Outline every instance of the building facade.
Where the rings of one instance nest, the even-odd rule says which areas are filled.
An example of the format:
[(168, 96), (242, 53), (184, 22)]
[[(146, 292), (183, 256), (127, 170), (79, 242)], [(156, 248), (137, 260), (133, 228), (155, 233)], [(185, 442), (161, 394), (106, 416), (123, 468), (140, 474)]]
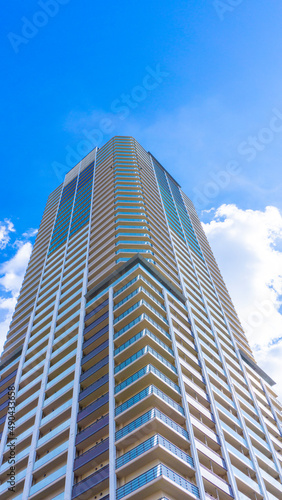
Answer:
[(273, 389), (274, 382), (257, 366), (192, 203), (169, 173), (131, 137), (114, 137), (100, 149), (94, 150), (66, 175), (63, 183), (49, 196), (31, 258), (26, 273), (0, 362), (0, 499), (71, 500), (75, 499), (124, 500), (176, 500), (201, 499), (282, 500), (282, 459), (281, 408)]

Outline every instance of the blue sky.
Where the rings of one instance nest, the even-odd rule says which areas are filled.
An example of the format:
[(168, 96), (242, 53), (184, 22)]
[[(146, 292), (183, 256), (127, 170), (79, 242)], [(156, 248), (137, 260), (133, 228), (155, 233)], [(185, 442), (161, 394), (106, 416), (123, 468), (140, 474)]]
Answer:
[[(33, 239), (29, 230), (38, 227), (48, 194), (59, 184), (62, 173), (70, 168), (95, 145), (100, 145), (116, 134), (133, 135), (146, 149), (151, 151), (175, 177), (195, 203), (208, 232), (223, 272), (230, 267), (230, 258), (222, 251), (223, 230), (241, 224), (238, 236), (243, 234), (245, 216), (257, 236), (256, 228), (262, 223), (266, 233), (258, 235), (280, 257), (282, 234), (279, 216), (281, 211), (282, 105), (281, 44), (282, 4), (274, 0), (236, 0), (144, 1), (94, 2), (89, 0), (15, 1), (6, 4), (1, 17), (2, 110), (1, 137), (2, 182), (0, 213), (0, 241), (3, 234), (0, 256), (2, 275), (0, 286), (3, 300), (12, 300), (16, 292), (13, 274), (18, 285), (27, 261)], [(264, 286), (269, 289), (275, 281), (276, 296), (272, 299), (276, 309), (280, 307), (280, 270), (274, 269), (265, 278)], [(227, 281), (237, 305), (241, 300), (234, 274)], [(6, 327), (8, 304), (3, 302), (0, 312)], [(257, 257), (264, 269), (269, 256), (267, 252)], [(262, 274), (260, 267), (253, 277), (255, 284)], [(234, 206), (233, 210), (217, 211), (222, 206)], [(276, 338), (282, 337), (282, 318), (279, 327)], [(277, 212), (266, 212), (266, 206), (273, 206)], [(251, 312), (257, 299), (250, 297)], [(240, 263), (244, 265), (244, 251)]]

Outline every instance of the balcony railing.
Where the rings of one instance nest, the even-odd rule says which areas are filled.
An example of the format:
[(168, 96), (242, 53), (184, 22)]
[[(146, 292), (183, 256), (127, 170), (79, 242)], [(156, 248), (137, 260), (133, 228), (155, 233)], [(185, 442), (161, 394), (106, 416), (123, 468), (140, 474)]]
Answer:
[(148, 396), (153, 394), (157, 396), (167, 403), (168, 405), (172, 407), (178, 412), (184, 416), (184, 411), (182, 407), (177, 403), (160, 390), (154, 386), (151, 385), (146, 388), (129, 399), (120, 405), (115, 409), (115, 414), (116, 416), (120, 414), (124, 411), (131, 407), (135, 404), (139, 402)]
[(105, 313), (95, 320), (89, 325), (84, 329), (84, 335), (86, 334), (93, 329), (99, 324), (101, 323), (108, 318), (108, 312)]
[(81, 401), (88, 396), (93, 393), (100, 388), (107, 384), (109, 379), (109, 375), (107, 374), (97, 380), (89, 386), (83, 390), (79, 392), (79, 402)]
[(160, 371), (153, 366), (154, 365), (149, 364), (138, 371), (115, 387), (115, 394), (117, 393), (145, 375), (149, 373), (153, 373), (154, 374), (180, 394), (180, 390), (179, 386), (172, 381)]
[(157, 446), (161, 446), (169, 451), (182, 460), (186, 462), (192, 467), (194, 467), (193, 459), (188, 454), (184, 452), (179, 448), (163, 437), (157, 434), (148, 439), (136, 447), (121, 456), (117, 458), (116, 463), (116, 468), (119, 468), (143, 454), (149, 450)]
[(96, 341), (106, 333), (108, 332), (108, 325), (107, 325), (101, 329), (93, 335), (88, 339), (84, 341), (82, 348), (83, 351), (85, 349), (94, 342)]
[(92, 317), (96, 314), (102, 309), (106, 306), (107, 306), (109, 302), (107, 298), (106, 300), (102, 302), (102, 303), (97, 306), (85, 316), (85, 321), (86, 321)]
[(172, 371), (177, 374), (177, 371), (175, 367), (156, 351), (149, 346), (145, 346), (145, 347), (137, 352), (115, 367), (115, 374), (121, 371), (121, 370), (135, 361), (145, 354), (149, 353), (151, 354), (167, 367)]
[(159, 410), (155, 408), (145, 413), (116, 432), (116, 441), (117, 441), (128, 434), (141, 426), (152, 419), (157, 418), (163, 422), (168, 426), (178, 433), (182, 435), (185, 439), (189, 440), (188, 432), (175, 422)]
[(157, 343), (170, 354), (173, 356), (173, 351), (161, 340), (154, 334), (147, 329), (143, 329), (143, 330), (139, 332), (122, 345), (115, 349), (114, 354), (114, 356), (118, 355), (118, 354), (131, 345), (141, 338), (147, 335), (149, 337), (155, 341)]
[[(85, 465), (89, 462), (91, 462), (91, 466), (97, 465), (96, 464), (96, 462), (101, 463), (100, 462), (100, 457), (101, 455), (109, 450), (109, 439), (107, 438), (91, 448), (84, 453), (74, 459), (74, 471), (80, 468)], [(99, 462), (98, 461), (99, 458)]]
[(53, 473), (49, 475), (37, 483), (30, 487), (30, 495), (32, 495), (51, 484), (52, 483), (60, 478), (65, 475), (66, 471), (66, 466), (63, 466), (63, 467), (59, 469)]
[(109, 478), (109, 467), (107, 464), (106, 466), (97, 471), (73, 486), (72, 495), (72, 499), (76, 498)]
[(93, 366), (81, 374), (80, 381), (81, 382), (82, 382), (108, 364), (109, 360), (109, 357), (107, 356), (105, 357)]
[(163, 477), (168, 479), (180, 487), (189, 492), (193, 494), (196, 498), (200, 498), (199, 495), (199, 491), (196, 485), (193, 484), (164, 465), (160, 464), (142, 474), (126, 484), (117, 489), (117, 494), (116, 496), (117, 500), (120, 500), (126, 496), (140, 488), (145, 486), (153, 481), (159, 477)]
[(109, 344), (109, 340), (106, 340), (101, 344), (91, 351), (86, 355), (82, 357), (81, 364), (82, 366), (90, 360), (95, 357), (99, 354), (104, 350), (108, 348)]
[(96, 401), (90, 404), (83, 409), (78, 413), (77, 420), (78, 422), (85, 418), (86, 417), (108, 403), (109, 399), (109, 394), (107, 393), (98, 398)]
[(77, 434), (75, 444), (77, 445), (79, 444), (89, 437), (93, 436), (96, 433), (105, 427), (109, 424), (109, 415), (105, 415), (97, 420), (97, 421), (87, 427)]

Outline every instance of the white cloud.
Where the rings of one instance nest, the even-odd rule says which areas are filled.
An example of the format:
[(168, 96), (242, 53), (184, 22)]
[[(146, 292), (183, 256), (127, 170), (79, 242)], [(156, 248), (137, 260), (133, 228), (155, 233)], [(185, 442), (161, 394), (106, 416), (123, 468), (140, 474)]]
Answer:
[(9, 260), (0, 265), (0, 289), (4, 292), (5, 296), (0, 297), (0, 350), (1, 352), (12, 317), (13, 312), (16, 304), (16, 299), (20, 289), (28, 262), (32, 251), (32, 246), (30, 242), (21, 243), (17, 250), (15, 255)]
[(30, 242), (26, 242), (19, 247), (14, 257), (7, 261), (3, 263), (0, 267), (0, 274), (2, 275), (0, 278), (0, 286), (2, 286), (6, 292), (10, 292), (14, 298), (18, 293), (24, 276), (25, 270), (31, 254), (32, 246)]
[(21, 235), (25, 238), (30, 238), (36, 236), (38, 232), (38, 229), (31, 228), (29, 229)]
[(282, 352), (282, 316), (279, 311), (282, 304), (282, 253), (279, 249), (282, 236), (282, 215), (276, 207), (270, 206), (266, 207), (264, 211), (239, 209), (236, 205), (223, 205), (214, 211), (213, 220), (203, 225), (231, 296), (256, 357), (261, 366), (277, 383), (276, 390), (282, 398), (281, 363), (281, 356), (279, 364), (279, 356)]
[(0, 221), (0, 248), (1, 250), (5, 249), (10, 240), (10, 236), (9, 233), (14, 232), (15, 232), (15, 229), (13, 223), (8, 219), (4, 219), (4, 222)]

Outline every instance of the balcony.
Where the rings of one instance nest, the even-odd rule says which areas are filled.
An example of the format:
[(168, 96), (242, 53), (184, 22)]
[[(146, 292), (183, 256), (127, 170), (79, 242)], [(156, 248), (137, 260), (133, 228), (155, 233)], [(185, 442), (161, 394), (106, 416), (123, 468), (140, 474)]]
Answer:
[(109, 395), (110, 394), (106, 393), (99, 398), (94, 402), (89, 405), (85, 408), (81, 410), (78, 414), (77, 418), (77, 422), (81, 422), (83, 419), (85, 424), (87, 420), (88, 421), (93, 420), (98, 412), (103, 411), (101, 412), (107, 411), (108, 404), (109, 400)]
[(102, 436), (106, 434), (106, 429), (109, 423), (109, 415), (105, 415), (92, 424), (87, 427), (81, 431), (77, 434), (75, 443), (78, 450), (87, 447), (88, 443), (88, 440), (92, 442), (99, 440)]
[(264, 480), (266, 484), (267, 489), (274, 495), (272, 496), (276, 496), (277, 498), (282, 497), (282, 487), (281, 482), (280, 482), (278, 473), (277, 473), (275, 478), (263, 469), (261, 469), (261, 473)]
[(108, 355), (101, 360), (90, 368), (81, 374), (80, 381), (80, 383), (82, 383), (91, 376), (101, 370), (100, 375), (102, 376), (108, 372), (108, 367), (109, 359)]
[(176, 489), (178, 490), (178, 494), (177, 498), (190, 499), (199, 498), (199, 491), (197, 486), (185, 479), (163, 464), (159, 464), (117, 489), (116, 496), (117, 500), (133, 498), (136, 500), (144, 500), (144, 498), (149, 497), (160, 490), (165, 490), (167, 494), (176, 497)]
[[(156, 434), (116, 459), (116, 469), (122, 469), (121, 474), (122, 476), (132, 474), (138, 469), (145, 467), (148, 463), (154, 460), (164, 460), (166, 464), (171, 463), (172, 467), (177, 465), (177, 469), (181, 474), (194, 476), (194, 465), (192, 457), (159, 434)], [(190, 475), (189, 472), (189, 467), (190, 469)], [(119, 476), (119, 471), (117, 473)]]
[(132, 442), (135, 432), (137, 432), (139, 437), (142, 430), (147, 434), (152, 431), (162, 432), (175, 443), (182, 447), (187, 445), (187, 441), (189, 441), (189, 436), (187, 431), (166, 415), (157, 409), (153, 408), (140, 416), (122, 428), (116, 431), (116, 445), (117, 449), (126, 447)]
[(198, 416), (199, 412), (202, 415), (204, 423), (206, 421), (207, 425), (211, 425), (210, 424), (215, 422), (215, 420), (213, 414), (209, 410), (193, 397), (188, 394), (186, 394), (187, 399), (191, 413), (193, 414), (193, 413)]
[(90, 345), (92, 348), (96, 347), (95, 344), (101, 337), (107, 333), (108, 333), (108, 325), (107, 325), (98, 331), (88, 339), (89, 340), (84, 341), (82, 348), (83, 351), (87, 349)]
[[(105, 301), (104, 301), (89, 312), (87, 313), (85, 317), (85, 322), (89, 322), (87, 321), (96, 314), (106, 306), (108, 305), (109, 301), (107, 298)], [(89, 307), (88, 310), (89, 311)]]
[(98, 467), (99, 464), (109, 457), (109, 440), (108, 438), (94, 446), (82, 454), (75, 458), (74, 463), (74, 470), (77, 474), (81, 475), (86, 473), (89, 468)]
[[(30, 497), (39, 491), (40, 491), (46, 488), (51, 485), (53, 489), (54, 482), (58, 482), (65, 475), (66, 471), (66, 466), (63, 466), (37, 483), (30, 487)], [(45, 497), (41, 496), (41, 499)]]
[(49, 462), (51, 462), (50, 464), (50, 468), (54, 468), (54, 464), (56, 459), (60, 456), (60, 460), (64, 461), (64, 456), (65, 454), (65, 457), (69, 446), (68, 440), (63, 443), (50, 452), (49, 452), (37, 460), (35, 461), (33, 470), (35, 471), (43, 466)]
[(226, 442), (226, 446), (228, 451), (231, 455), (231, 460), (234, 465), (238, 465), (239, 469), (241, 467), (247, 466), (249, 469), (254, 470), (254, 466), (252, 462), (249, 458), (228, 442)]
[(147, 329), (143, 329), (131, 338), (126, 342), (117, 347), (114, 352), (114, 356), (119, 356), (119, 359), (123, 360), (130, 355), (135, 348), (135, 343), (138, 342), (138, 347), (145, 347), (145, 345), (151, 344), (155, 347), (161, 347), (165, 355), (169, 355), (174, 358), (174, 354), (171, 348), (158, 337)]
[(209, 483), (221, 492), (219, 498), (223, 500), (228, 500), (232, 498), (234, 498), (233, 492), (231, 486), (224, 479), (213, 472), (209, 469), (201, 465), (200, 468), (203, 479)]
[(128, 397), (132, 394), (132, 389), (139, 390), (143, 387), (149, 384), (153, 383), (157, 383), (158, 388), (165, 391), (169, 395), (174, 398), (180, 401), (180, 389), (178, 385), (173, 382), (170, 378), (164, 375), (161, 371), (157, 369), (152, 365), (148, 364), (137, 372), (123, 381), (115, 387), (115, 394), (118, 395), (121, 391), (123, 400)]
[(262, 495), (262, 493), (259, 486), (257, 482), (249, 477), (247, 473), (242, 472), (241, 470), (233, 466), (232, 466), (234, 474), (237, 480), (241, 490), (244, 494), (250, 494), (250, 490), (254, 490), (258, 495)]
[(105, 384), (108, 384), (109, 379), (109, 375), (107, 374), (106, 374), (84, 389), (79, 393), (79, 399), (78, 397), (79, 402), (84, 401), (83, 405), (87, 405), (91, 402), (90, 401), (92, 395), (92, 400), (95, 392), (95, 398), (100, 397), (105, 391)]
[(127, 420), (136, 413), (136, 406), (138, 403), (138, 410), (141, 411), (149, 405), (156, 404), (162, 409), (168, 410), (168, 407), (175, 420), (179, 423), (184, 423), (184, 411), (182, 407), (168, 396), (153, 385), (150, 385), (120, 405), (116, 407), (115, 412), (116, 419), (118, 422), (122, 422), (126, 419)]
[(14, 370), (14, 371), (10, 373), (10, 374), (5, 377), (1, 379), (0, 383), (0, 387), (1, 387), (7, 383), (9, 381), (15, 377), (17, 373), (17, 370)]
[(89, 365), (92, 359), (95, 358), (97, 362), (101, 360), (103, 355), (103, 351), (107, 349), (108, 351), (109, 344), (109, 340), (106, 340), (106, 341), (99, 345), (94, 349), (87, 354), (83, 356), (82, 360), (81, 361), (81, 366), (85, 369), (89, 368)]
[(88, 334), (91, 330), (93, 330), (96, 326), (100, 324), (104, 321), (108, 319), (108, 312), (106, 312), (85, 328), (83, 334), (84, 332), (84, 335)]
[(220, 468), (226, 469), (226, 464), (224, 459), (217, 453), (213, 450), (207, 446), (201, 441), (199, 439), (195, 439), (196, 449), (197, 447), (198, 452), (202, 454), (206, 457), (213, 462), (213, 467), (216, 463)]
[(220, 441), (219, 437), (214, 430), (213, 430), (204, 424), (192, 415), (191, 416), (191, 421), (193, 425), (194, 428), (195, 436), (200, 438), (201, 439), (203, 434), (208, 438), (209, 438), (214, 442), (220, 445)]
[(115, 372), (116, 380), (120, 378), (120, 377), (125, 375), (118, 375), (122, 370), (124, 374), (125, 368), (127, 375), (131, 375), (137, 370), (142, 368), (148, 361), (152, 360), (153, 363), (170, 378), (174, 378), (174, 380), (177, 380), (177, 371), (174, 365), (170, 363), (167, 359), (162, 356), (156, 351), (147, 345), (142, 349), (136, 352), (131, 356), (115, 367), (114, 372)]
[(107, 488), (108, 484), (109, 476), (109, 466), (107, 465), (79, 482), (73, 486), (72, 495), (72, 500), (82, 495), (85, 500), (93, 498), (94, 495), (103, 488)]

